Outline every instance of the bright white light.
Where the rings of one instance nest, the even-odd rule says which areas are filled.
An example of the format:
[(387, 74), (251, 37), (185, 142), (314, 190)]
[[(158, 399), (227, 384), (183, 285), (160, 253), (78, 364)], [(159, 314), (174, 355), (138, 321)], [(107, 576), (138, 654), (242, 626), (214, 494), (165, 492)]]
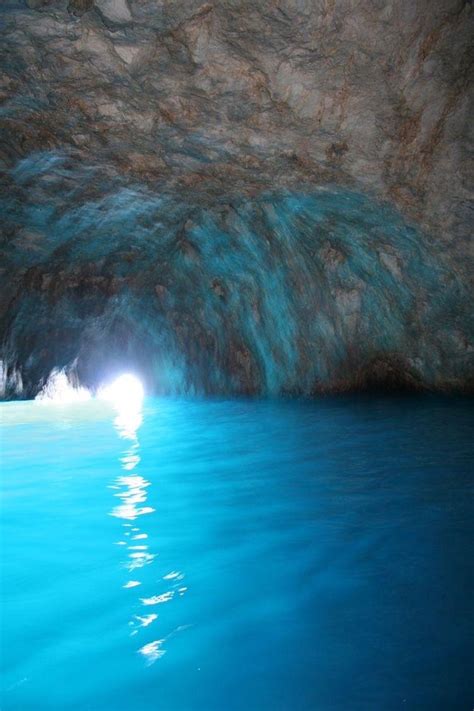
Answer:
[(131, 374), (124, 374), (119, 377), (111, 384), (102, 388), (99, 392), (99, 397), (109, 401), (120, 410), (128, 408), (135, 409), (139, 408), (144, 397), (144, 389), (137, 377)]
[(81, 402), (91, 399), (91, 394), (86, 388), (78, 386), (74, 386), (70, 381), (65, 371), (63, 370), (54, 369), (51, 373), (46, 384), (35, 399), (41, 401), (45, 402), (64, 403)]

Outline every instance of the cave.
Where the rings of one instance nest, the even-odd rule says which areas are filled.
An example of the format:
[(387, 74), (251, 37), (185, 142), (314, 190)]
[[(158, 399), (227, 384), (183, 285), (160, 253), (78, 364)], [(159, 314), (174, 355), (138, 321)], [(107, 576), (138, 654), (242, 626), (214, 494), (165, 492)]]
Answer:
[(0, 706), (9, 710), (176, 711), (315, 711), (467, 708), (472, 701), (468, 631), (474, 620), (466, 594), (473, 571), (466, 561), (472, 516), (474, 317), (472, 305), (474, 10), (467, 0), (3, 0), (0, 9), (0, 208), (0, 414), (4, 504), (2, 558), (6, 628), (0, 656), (5, 660)]

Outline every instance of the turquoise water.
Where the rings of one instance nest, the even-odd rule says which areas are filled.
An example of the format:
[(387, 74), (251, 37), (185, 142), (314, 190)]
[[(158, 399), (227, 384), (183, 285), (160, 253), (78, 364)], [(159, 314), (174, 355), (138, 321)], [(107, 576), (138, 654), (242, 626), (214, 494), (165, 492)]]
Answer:
[(469, 558), (472, 535), (472, 409), (469, 401), (429, 397), (398, 399), (344, 397), (302, 402), (144, 400), (143, 410), (128, 408), (119, 413), (96, 401), (64, 406), (40, 403), (9, 403), (0, 405), (2, 477), (1, 542), (2, 579), (1, 710), (175, 711), (472, 709), (472, 569)]

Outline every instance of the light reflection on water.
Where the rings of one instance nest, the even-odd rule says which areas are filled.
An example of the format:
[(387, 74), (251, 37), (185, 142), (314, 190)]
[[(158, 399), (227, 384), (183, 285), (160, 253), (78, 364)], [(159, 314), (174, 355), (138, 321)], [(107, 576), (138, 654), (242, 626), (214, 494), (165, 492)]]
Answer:
[[(124, 568), (132, 573), (152, 563), (158, 554), (150, 552), (148, 544), (134, 542), (148, 540), (148, 535), (138, 524), (138, 519), (147, 514), (154, 513), (155, 509), (147, 504), (147, 490), (152, 484), (136, 472), (141, 460), (139, 452), (140, 446), (138, 431), (143, 421), (142, 400), (138, 399), (131, 402), (119, 403), (115, 406), (118, 411), (113, 423), (120, 437), (131, 443), (119, 458), (122, 469), (128, 474), (117, 477), (110, 488), (119, 491), (113, 495), (123, 502), (112, 509), (111, 516), (126, 520), (122, 525), (127, 542), (117, 541), (120, 545), (125, 544), (128, 552), (127, 559), (124, 563)], [(166, 651), (164, 645), (167, 637), (146, 643), (137, 650), (146, 660), (147, 665), (152, 664), (165, 655)], [(143, 615), (134, 614), (128, 624), (132, 629), (131, 636), (137, 635), (139, 628), (146, 628), (158, 619), (158, 613)], [(174, 589), (139, 600), (141, 605), (146, 606), (162, 604), (173, 599)], [(163, 576), (163, 580), (183, 580), (184, 573), (173, 571)], [(129, 589), (141, 586), (142, 580), (130, 579), (123, 584), (122, 588)], [(181, 587), (178, 594), (183, 595), (186, 589)], [(133, 527), (129, 521), (134, 521)]]
[(1, 711), (87, 711), (292, 711), (385, 709), (468, 708), (470, 697), (471, 568), (467, 554), (472, 540), (472, 410), (470, 401), (443, 398), (385, 399), (328, 398), (318, 402), (191, 402), (145, 399), (143, 406), (120, 413), (99, 401), (58, 407), (35, 402), (1, 405), (2, 508), (0, 545), (2, 610), (0, 698)]

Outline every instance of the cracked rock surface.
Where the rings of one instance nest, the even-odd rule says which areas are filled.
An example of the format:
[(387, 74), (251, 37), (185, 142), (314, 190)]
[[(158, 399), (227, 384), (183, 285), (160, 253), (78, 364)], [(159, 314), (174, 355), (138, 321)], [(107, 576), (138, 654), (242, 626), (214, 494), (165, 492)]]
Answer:
[(2, 183), (2, 387), (4, 397), (34, 396), (54, 368), (67, 368), (93, 387), (102, 367), (137, 367), (152, 389), (162, 392), (312, 393), (386, 383), (414, 387), (472, 387), (473, 329), (469, 306), (472, 247), (472, 92), (474, 12), (469, 1), (231, 0), (217, 2), (129, 0), (6, 0), (0, 9), (1, 47), (0, 112)]

